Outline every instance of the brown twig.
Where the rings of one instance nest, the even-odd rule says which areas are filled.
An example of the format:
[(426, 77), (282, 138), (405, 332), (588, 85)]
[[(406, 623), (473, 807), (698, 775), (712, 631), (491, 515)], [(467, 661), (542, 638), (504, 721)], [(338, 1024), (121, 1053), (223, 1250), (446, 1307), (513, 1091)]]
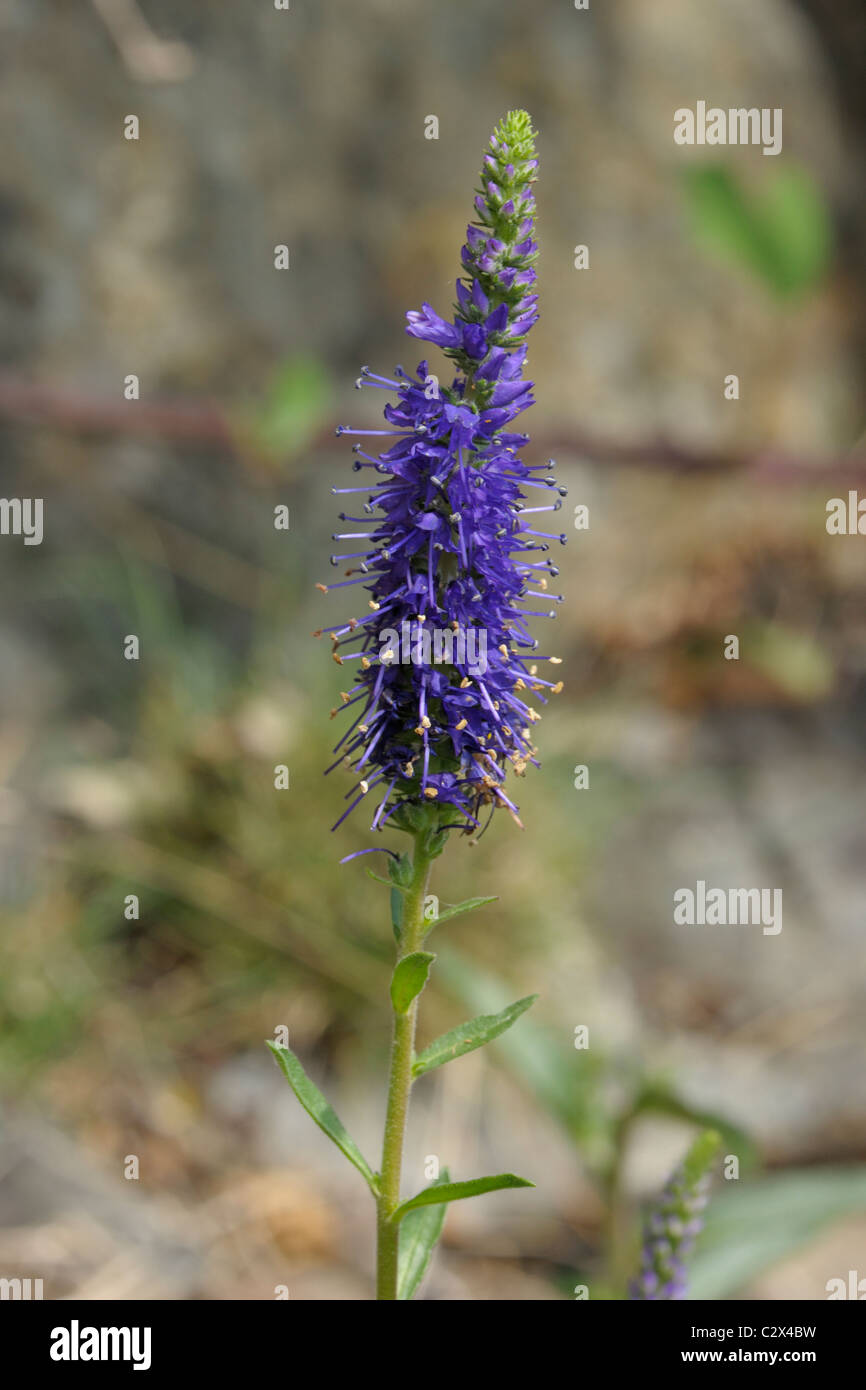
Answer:
[[(0, 420), (43, 425), (85, 435), (151, 436), (177, 444), (214, 446), (235, 452), (242, 440), (223, 406), (212, 400), (115, 401), (82, 392), (28, 381), (16, 374), (0, 371)], [(753, 453), (695, 448), (664, 438), (620, 442), (576, 428), (546, 436), (532, 436), (535, 454), (564, 452), (597, 462), (626, 467), (648, 467), (697, 476), (737, 472), (746, 473), (752, 481), (798, 483), (808, 486), (827, 483), (835, 487), (864, 482), (866, 456), (858, 448), (847, 456), (832, 458), (795, 457), (780, 449), (769, 448)], [(321, 430), (309, 447), (321, 447), (333, 441), (332, 427)]]
[(152, 436), (180, 443), (197, 443), (233, 447), (234, 437), (226, 416), (218, 404), (208, 401), (114, 401), (80, 392), (28, 381), (12, 373), (0, 372), (0, 418), (22, 423), (44, 424), (74, 433), (134, 435)]

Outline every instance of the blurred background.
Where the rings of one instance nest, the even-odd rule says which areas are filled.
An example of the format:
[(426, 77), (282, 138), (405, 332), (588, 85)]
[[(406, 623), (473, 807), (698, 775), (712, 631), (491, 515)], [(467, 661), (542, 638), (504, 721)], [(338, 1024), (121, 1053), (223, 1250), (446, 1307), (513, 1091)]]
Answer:
[[(866, 262), (864, 15), (858, 0), (686, 0), (447, 4), (378, 0), (232, 6), (200, 0), (0, 0), (2, 171), (0, 175), (0, 420), (3, 496), (44, 498), (44, 543), (2, 537), (0, 880), (0, 1275), (43, 1277), (46, 1298), (230, 1298), (369, 1299), (374, 1215), (363, 1183), (296, 1104), (262, 1043), (280, 1025), (371, 1161), (377, 1162), (388, 1039), (387, 984), (392, 948), (386, 891), (341, 856), (376, 843), (360, 811), (331, 835), (348, 783), (321, 776), (337, 736), (328, 716), (345, 681), (311, 631), (347, 614), (338, 595), (323, 596), (340, 487), (351, 485), (349, 444), (334, 438), (335, 423), (372, 424), (382, 401), (352, 390), (360, 365), (417, 364), (403, 315), (425, 299), (447, 313), (483, 148), (505, 109), (525, 105), (538, 128), (541, 321), (532, 335), (531, 463), (553, 455), (568, 487), (557, 640), (566, 688), (538, 730), (544, 766), (519, 785), (523, 834), (504, 816), (475, 847), (454, 838), (432, 884), (443, 903), (497, 893), (499, 902), (443, 926), (422, 1013), (422, 1039), (535, 990), (541, 999), (510, 1035), (418, 1084), (405, 1162), (406, 1191), (422, 1187), (429, 1154), (459, 1177), (513, 1169), (538, 1187), (454, 1206), (424, 1294), (430, 1299), (544, 1299), (621, 1297), (640, 1211), (706, 1119), (721, 1127), (740, 1179), (719, 1183), (693, 1273), (693, 1298), (824, 1298), (827, 1280), (866, 1270), (864, 709), (866, 704), (865, 540), (826, 534), (826, 501), (863, 485)], [(697, 103), (783, 109), (783, 153), (674, 145), (673, 112)], [(783, 889), (784, 929), (675, 927), (673, 892), (696, 883)], [(727, 634), (740, 636), (740, 660), (722, 659)], [(289, 766), (290, 789), (274, 790), (274, 765)], [(589, 529), (571, 528), (575, 505), (589, 507)], [(123, 659), (126, 635), (139, 636), (140, 660)], [(140, 377), (140, 400), (123, 399), (127, 375)], [(274, 246), (289, 247), (289, 270), (274, 269)]]

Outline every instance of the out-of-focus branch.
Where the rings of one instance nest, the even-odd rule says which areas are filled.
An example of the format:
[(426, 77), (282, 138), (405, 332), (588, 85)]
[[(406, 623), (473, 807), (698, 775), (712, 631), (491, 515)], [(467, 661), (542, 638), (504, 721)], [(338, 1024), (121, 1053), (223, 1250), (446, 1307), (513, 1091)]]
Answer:
[(76, 390), (31, 382), (12, 373), (0, 372), (0, 420), (42, 424), (73, 433), (101, 435), (152, 436), (178, 443), (205, 444), (233, 447), (234, 435), (225, 413), (217, 403), (206, 400), (140, 401), (111, 400)]
[(546, 439), (533, 435), (533, 447), (555, 455), (557, 450), (582, 455), (591, 460), (615, 465), (656, 468), (694, 476), (739, 472), (747, 474), (751, 481), (780, 482), (810, 486), (827, 481), (839, 486), (847, 481), (862, 483), (866, 474), (866, 452), (858, 447), (845, 456), (817, 457), (794, 456), (781, 449), (769, 448), (754, 452), (701, 450), (661, 437), (632, 441), (616, 441), (577, 428)]
[[(37, 424), (84, 435), (110, 435), (157, 438), (177, 445), (212, 446), (235, 452), (243, 447), (243, 433), (220, 404), (209, 400), (119, 401), (65, 388), (31, 382), (13, 373), (0, 372), (0, 421)], [(570, 428), (545, 436), (533, 435), (532, 446), (535, 455), (562, 452), (615, 466), (654, 468), (694, 476), (741, 472), (753, 480), (810, 486), (826, 483), (835, 486), (862, 483), (866, 474), (866, 454), (860, 442), (847, 456), (820, 458), (797, 457), (773, 447), (753, 453), (695, 448), (663, 437), (622, 442), (581, 429)], [(310, 449), (333, 443), (333, 427), (327, 426), (309, 444)]]

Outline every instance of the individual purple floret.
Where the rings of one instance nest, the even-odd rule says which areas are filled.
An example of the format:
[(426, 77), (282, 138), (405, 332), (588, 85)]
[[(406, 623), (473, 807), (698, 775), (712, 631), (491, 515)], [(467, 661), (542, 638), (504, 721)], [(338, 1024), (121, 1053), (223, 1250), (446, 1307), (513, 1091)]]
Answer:
[(405, 828), (411, 806), (438, 806), (440, 828), (477, 829), (483, 808), (505, 807), (517, 819), (517, 807), (505, 787), (508, 767), (520, 775), (537, 759), (531, 729), (541, 716), (527, 701), (535, 695), (542, 704), (562, 686), (539, 675), (537, 663), (559, 658), (538, 655), (526, 621), (534, 616), (553, 617), (561, 596), (548, 593), (548, 579), (558, 573), (546, 552), (566, 535), (538, 530), (537, 514), (559, 510), (564, 491), (549, 474), (551, 463), (528, 465), (518, 455), (529, 439), (510, 426), (533, 401), (533, 383), (524, 377), (527, 332), (537, 319), (533, 229), (534, 135), (526, 112), (506, 115), (491, 140), (467, 237), (452, 320), (442, 319), (429, 304), (407, 315), (409, 335), (442, 349), (457, 371), (446, 387), (422, 360), (414, 376), (397, 367), (393, 379), (363, 369), (358, 385), (395, 392), (381, 430), (338, 428), (363, 440), (354, 445), (356, 471), (372, 470), (369, 485), (333, 491), (357, 496), (356, 515), (339, 514), (349, 528), (333, 538), (359, 547), (332, 557), (332, 565), (349, 564), (340, 582), (319, 589), (354, 588), (363, 602), (348, 619), (319, 631), (330, 635), (337, 664), (358, 661), (353, 683), (342, 695), (343, 706), (354, 711), (354, 720), (333, 751), (340, 756), (330, 769), (347, 764), (358, 776), (338, 825), (365, 796), (375, 792), (374, 830), (391, 823)]
[(703, 1212), (711, 1179), (709, 1170), (719, 1146), (719, 1136), (712, 1130), (699, 1135), (646, 1218), (639, 1273), (630, 1283), (629, 1296), (630, 1300), (681, 1300), (687, 1297), (686, 1260), (703, 1225)]

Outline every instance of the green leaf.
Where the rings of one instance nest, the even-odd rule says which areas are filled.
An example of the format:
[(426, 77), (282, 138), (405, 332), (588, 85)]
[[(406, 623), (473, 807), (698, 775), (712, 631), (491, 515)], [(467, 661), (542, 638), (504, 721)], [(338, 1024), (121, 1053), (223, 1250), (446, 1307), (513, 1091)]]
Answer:
[(498, 896), (492, 896), (472, 898), (447, 908), (440, 912), (431, 922), (431, 928), (464, 913), (498, 900)]
[[(744, 1290), (751, 1280), (814, 1238), (829, 1224), (866, 1211), (866, 1166), (789, 1170), (751, 1183), (728, 1182), (712, 1201), (692, 1262), (689, 1297), (702, 1300), (719, 1299)], [(823, 1272), (814, 1288), (803, 1296), (826, 1299)], [(848, 1268), (825, 1272), (845, 1278)]]
[(407, 1013), (413, 1001), (423, 989), (426, 983), (432, 963), (436, 958), (434, 954), (422, 951), (416, 951), (405, 956), (398, 962), (392, 977), (390, 989), (392, 1003), (395, 1011), (401, 1014)]
[(789, 294), (801, 293), (815, 285), (826, 271), (830, 258), (832, 235), (825, 199), (820, 187), (805, 166), (775, 167), (759, 210), (767, 235), (773, 246), (777, 282), (783, 292)]
[(412, 1198), (398, 1206), (391, 1218), (392, 1222), (398, 1223), (409, 1213), (419, 1208), (446, 1202), (450, 1202), (503, 1189), (534, 1187), (534, 1183), (513, 1174), (507, 1173), (460, 1182), (450, 1182), (427, 1188)]
[(419, 1076), (451, 1060), (464, 1055), (486, 1044), (507, 1030), (537, 1000), (537, 993), (521, 999), (495, 1014), (479, 1016), (454, 1028), (439, 1037), (420, 1053), (413, 1063), (413, 1076)]
[[(411, 1300), (420, 1285), (428, 1267), (435, 1247), (440, 1237), (446, 1214), (446, 1203), (442, 1201), (432, 1205), (418, 1208), (408, 1214), (400, 1230), (397, 1299), (403, 1301)], [(443, 1169), (431, 1188), (448, 1184), (451, 1179), (447, 1169)]]
[(395, 859), (389, 857), (388, 864), (389, 879), (392, 885), (390, 896), (391, 913), (393, 934), (398, 947), (402, 944), (402, 934), (404, 909), (403, 894), (410, 885), (413, 877), (413, 865), (409, 854), (403, 853)]
[(408, 888), (412, 882), (413, 872), (412, 860), (407, 853), (401, 853), (396, 860), (389, 857), (388, 864), (388, 872), (390, 880), (399, 888)]
[(764, 179), (762, 196), (758, 196), (725, 166), (705, 164), (684, 169), (683, 177), (692, 219), (698, 235), (728, 259), (744, 265), (780, 298), (805, 292), (818, 282), (828, 266), (831, 247), (830, 223), (822, 191), (806, 169), (792, 166), (776, 168)]
[[(402, 871), (394, 872), (397, 862), (392, 860), (389, 863), (389, 878), (384, 878), (369, 867), (365, 872), (373, 880), (390, 888), (390, 907), (393, 933), (398, 946), (402, 941), (403, 903), (403, 895), (405, 891), (405, 886), (402, 882)], [(411, 861), (409, 861), (409, 876), (411, 879)], [(404, 855), (400, 858), (408, 861), (408, 856)]]
[(395, 886), (390, 890), (390, 904), (393, 934), (399, 948), (402, 940), (403, 910), (404, 912), (403, 890)]
[(367, 867), (366, 872), (368, 877), (377, 882), (386, 886), (391, 886), (390, 881), (375, 872), (375, 871)]
[(332, 1108), (323, 1095), (307, 1076), (299, 1060), (290, 1049), (267, 1040), (267, 1044), (298, 1099), (319, 1127), (323, 1130), (364, 1177), (374, 1194), (378, 1196), (378, 1183), (377, 1178)]
[(264, 398), (250, 420), (250, 427), (259, 446), (276, 456), (298, 453), (314, 436), (328, 412), (330, 391), (327, 375), (322, 365), (314, 358), (294, 355), (280, 365), (269, 384)]
[(647, 1113), (663, 1114), (709, 1129), (718, 1131), (726, 1150), (739, 1156), (741, 1170), (755, 1169), (759, 1161), (757, 1149), (748, 1134), (717, 1111), (695, 1106), (681, 1097), (673, 1088), (673, 1084), (661, 1075), (643, 1079), (633, 1102), (626, 1113), (629, 1120)]

